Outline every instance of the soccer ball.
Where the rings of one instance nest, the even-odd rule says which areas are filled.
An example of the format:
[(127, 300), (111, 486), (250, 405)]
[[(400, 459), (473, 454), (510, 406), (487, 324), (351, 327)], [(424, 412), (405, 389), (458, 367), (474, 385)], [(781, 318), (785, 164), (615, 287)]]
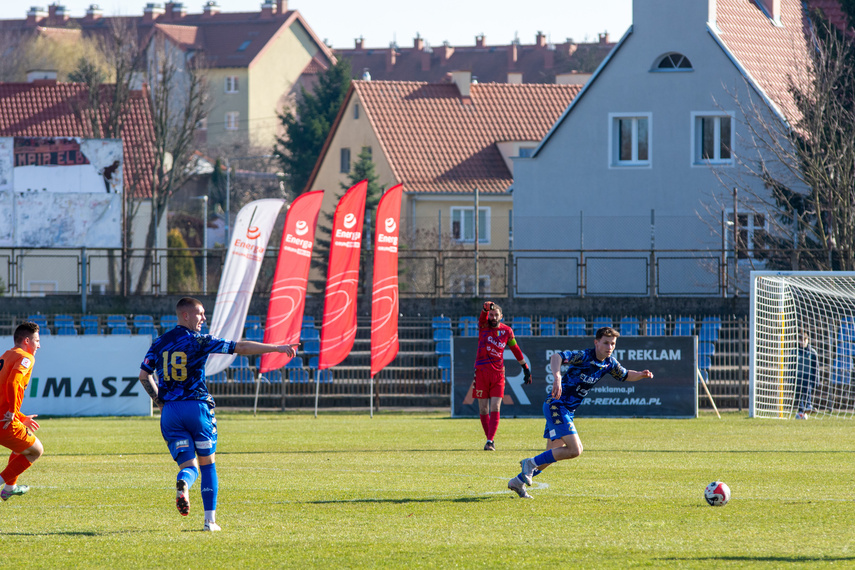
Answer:
[(727, 484), (720, 481), (714, 481), (707, 486), (704, 491), (704, 497), (708, 504), (712, 506), (723, 506), (727, 504), (731, 497), (731, 492)]

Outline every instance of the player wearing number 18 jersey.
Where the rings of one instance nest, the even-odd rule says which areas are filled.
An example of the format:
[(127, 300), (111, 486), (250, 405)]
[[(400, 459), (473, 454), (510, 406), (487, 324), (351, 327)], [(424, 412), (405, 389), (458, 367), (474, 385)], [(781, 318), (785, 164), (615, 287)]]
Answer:
[(274, 352), (282, 352), (294, 357), (297, 346), (268, 344), (249, 341), (231, 341), (200, 334), (201, 325), (206, 319), (204, 309), (200, 301), (185, 296), (175, 306), (179, 325), (155, 340), (143, 360), (139, 377), (141, 384), (161, 410), (161, 432), (170, 452), (180, 469), (176, 484), (176, 506), (180, 514), (185, 516), (189, 514), (189, 489), (201, 473), (201, 492), (205, 515), (204, 530), (217, 531), (221, 529), (215, 522), (218, 482), (215, 460), (217, 441), (217, 430), (213, 399), (207, 389), (204, 370), (208, 355), (213, 353), (252, 355)]

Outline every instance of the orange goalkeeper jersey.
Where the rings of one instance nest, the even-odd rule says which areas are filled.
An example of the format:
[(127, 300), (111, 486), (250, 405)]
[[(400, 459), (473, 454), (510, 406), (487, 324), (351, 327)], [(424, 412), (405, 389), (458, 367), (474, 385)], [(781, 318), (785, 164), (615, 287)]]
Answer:
[(34, 363), (34, 356), (20, 348), (13, 348), (5, 352), (0, 358), (0, 429), (4, 426), (7, 420), (15, 418), (20, 421), (25, 417), (20, 411), (26, 388), (29, 383)]

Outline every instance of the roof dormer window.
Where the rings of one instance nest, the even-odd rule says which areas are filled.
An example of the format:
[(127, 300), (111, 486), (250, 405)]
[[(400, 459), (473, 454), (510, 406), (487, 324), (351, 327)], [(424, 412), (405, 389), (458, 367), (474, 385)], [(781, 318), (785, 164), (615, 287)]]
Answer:
[(676, 52), (672, 52), (664, 55), (658, 59), (653, 67), (652, 71), (662, 72), (663, 71), (671, 72), (676, 71), (692, 71), (693, 69), (691, 62), (685, 55)]

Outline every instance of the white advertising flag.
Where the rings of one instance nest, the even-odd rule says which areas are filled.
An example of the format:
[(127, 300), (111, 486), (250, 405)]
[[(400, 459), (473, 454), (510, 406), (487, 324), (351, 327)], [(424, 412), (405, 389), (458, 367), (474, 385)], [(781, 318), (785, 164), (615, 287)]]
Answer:
[[(242, 338), (246, 317), (258, 275), (276, 219), (285, 201), (278, 199), (265, 199), (251, 202), (242, 208), (236, 217), (229, 247), (220, 282), (210, 324), (210, 334), (215, 337), (231, 340), (238, 340)], [(205, 370), (206, 376), (216, 374), (230, 366), (235, 357), (234, 355), (212, 355), (208, 358)]]

